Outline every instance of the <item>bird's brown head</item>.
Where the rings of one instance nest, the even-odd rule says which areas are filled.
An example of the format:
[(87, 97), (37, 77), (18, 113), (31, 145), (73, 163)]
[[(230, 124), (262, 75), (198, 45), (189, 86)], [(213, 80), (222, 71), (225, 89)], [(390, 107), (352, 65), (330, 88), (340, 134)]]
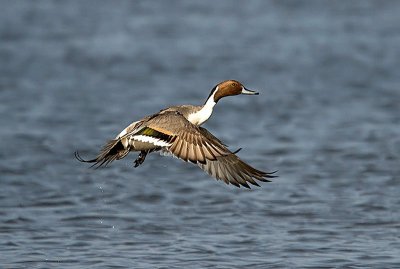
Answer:
[(226, 96), (230, 96), (242, 94), (253, 95), (257, 95), (260, 93), (246, 89), (241, 83), (235, 80), (228, 80), (220, 83), (215, 86), (211, 92), (210, 95), (208, 99), (213, 95), (214, 102), (216, 103), (222, 98)]

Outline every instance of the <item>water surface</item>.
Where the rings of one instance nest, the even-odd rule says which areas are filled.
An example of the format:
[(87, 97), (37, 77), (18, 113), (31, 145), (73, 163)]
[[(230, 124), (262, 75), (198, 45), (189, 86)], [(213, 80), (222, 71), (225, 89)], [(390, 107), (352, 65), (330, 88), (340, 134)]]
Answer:
[[(399, 174), (400, 140), (399, 85), (400, 2), (394, 1), (260, 1), (243, 2), (219, 1), (186, 2), (182, 1), (134, 1), (130, 2), (98, 1), (2, 1), (0, 16), (0, 153), (0, 267), (7, 268), (392, 268), (400, 267), (400, 215)], [(279, 170), (279, 179), (252, 190), (240, 189), (216, 181), (194, 166), (169, 157), (150, 156), (140, 168), (133, 168), (134, 154), (104, 169), (91, 170), (74, 159), (73, 152), (79, 149), (84, 156), (92, 157), (106, 140), (113, 137), (130, 122), (172, 104), (202, 104), (216, 82), (227, 79), (238, 79), (261, 95), (221, 99), (210, 120), (204, 125), (233, 149), (244, 147), (238, 156), (261, 170)]]

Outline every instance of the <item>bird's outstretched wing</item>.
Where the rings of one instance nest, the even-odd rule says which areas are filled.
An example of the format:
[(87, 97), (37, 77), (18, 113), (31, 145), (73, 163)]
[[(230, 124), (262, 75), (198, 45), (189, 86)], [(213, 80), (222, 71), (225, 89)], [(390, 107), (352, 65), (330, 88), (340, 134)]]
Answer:
[(217, 138), (204, 128), (195, 125), (191, 123), (179, 113), (173, 112), (169, 112), (160, 115), (152, 119), (148, 122), (147, 127), (159, 131), (174, 138), (167, 141), (172, 144), (165, 149), (177, 157), (185, 161), (189, 161), (196, 164), (210, 175), (223, 181), (228, 184), (232, 184), (238, 187), (242, 186), (249, 188), (248, 183), (258, 186), (256, 180), (268, 182), (268, 178), (274, 178), (273, 173), (264, 172), (256, 169), (247, 164), (235, 155), (238, 151), (232, 152)]

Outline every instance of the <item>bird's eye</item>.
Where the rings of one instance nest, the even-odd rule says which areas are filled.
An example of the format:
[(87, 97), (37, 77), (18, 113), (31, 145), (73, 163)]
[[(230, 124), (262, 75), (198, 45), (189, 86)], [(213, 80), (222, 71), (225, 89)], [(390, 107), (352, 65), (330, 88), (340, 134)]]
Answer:
[(237, 83), (232, 83), (231, 86), (236, 87), (237, 85)]

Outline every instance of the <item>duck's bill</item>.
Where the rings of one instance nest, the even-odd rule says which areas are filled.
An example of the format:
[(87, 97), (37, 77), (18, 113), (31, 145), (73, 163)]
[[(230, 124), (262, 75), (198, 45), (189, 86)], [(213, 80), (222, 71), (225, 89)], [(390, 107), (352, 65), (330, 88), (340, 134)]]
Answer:
[(252, 95), (258, 95), (259, 93), (255, 91), (249, 90), (244, 87), (243, 86), (241, 94)]

